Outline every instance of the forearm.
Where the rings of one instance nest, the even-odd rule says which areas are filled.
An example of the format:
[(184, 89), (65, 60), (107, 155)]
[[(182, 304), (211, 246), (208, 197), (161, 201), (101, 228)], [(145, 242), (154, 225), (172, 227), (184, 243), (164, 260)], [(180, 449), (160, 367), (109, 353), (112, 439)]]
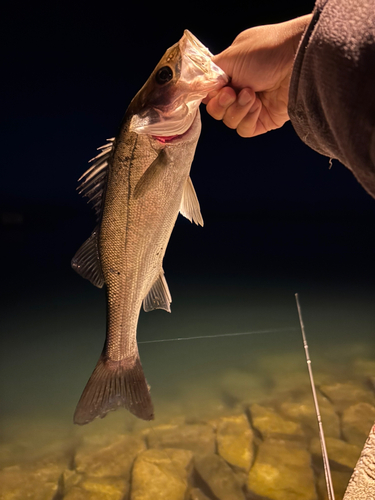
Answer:
[(304, 142), (320, 153), (339, 160), (351, 170), (366, 190), (375, 198), (375, 9), (375, 0), (364, 0), (360, 3), (349, 0), (318, 0), (311, 22), (300, 44), (294, 65), (290, 86), (288, 112), (295, 130)]

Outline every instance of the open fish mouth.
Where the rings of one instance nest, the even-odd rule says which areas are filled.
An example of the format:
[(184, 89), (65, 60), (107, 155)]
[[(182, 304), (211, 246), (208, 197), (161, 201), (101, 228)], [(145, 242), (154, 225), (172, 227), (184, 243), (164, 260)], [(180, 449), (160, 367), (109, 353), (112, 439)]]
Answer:
[(210, 91), (219, 89), (228, 83), (229, 79), (222, 69), (217, 66), (212, 60), (213, 55), (190, 31), (185, 30), (183, 36), (178, 43), (168, 50), (172, 51), (174, 47), (178, 46), (180, 56), (178, 80), (173, 83), (174, 87), (173, 91), (166, 86), (165, 92), (171, 92), (170, 102), (161, 106), (155, 105), (133, 116), (130, 125), (130, 131), (140, 134), (148, 134), (159, 138), (180, 136), (189, 130), (193, 122), (200, 104)]
[[(194, 89), (203, 91), (206, 90), (206, 94), (202, 98), (206, 97), (207, 93), (223, 86), (227, 83), (229, 79), (222, 69), (215, 64), (212, 60), (213, 55), (189, 30), (185, 30), (183, 36), (179, 42), (182, 58), (181, 78)], [(199, 80), (195, 82), (196, 78)]]

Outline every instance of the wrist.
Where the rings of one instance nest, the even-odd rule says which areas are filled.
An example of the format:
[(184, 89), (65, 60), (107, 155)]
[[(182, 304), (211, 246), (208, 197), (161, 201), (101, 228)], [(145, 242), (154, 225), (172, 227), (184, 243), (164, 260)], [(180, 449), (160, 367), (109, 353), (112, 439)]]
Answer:
[(293, 44), (294, 52), (296, 52), (301, 38), (307, 27), (310, 23), (312, 18), (312, 14), (309, 14), (293, 19), (285, 23), (285, 30), (284, 34), (285, 38), (289, 39), (292, 44)]

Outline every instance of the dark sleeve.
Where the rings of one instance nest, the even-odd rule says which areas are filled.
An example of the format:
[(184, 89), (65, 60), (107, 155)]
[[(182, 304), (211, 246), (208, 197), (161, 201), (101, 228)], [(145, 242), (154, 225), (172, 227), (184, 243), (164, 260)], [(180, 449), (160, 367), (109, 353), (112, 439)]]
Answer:
[(337, 159), (350, 169), (361, 184), (375, 198), (375, 0), (317, 0), (312, 20), (300, 44), (295, 60), (290, 87), (289, 102), (289, 115), (296, 132), (305, 143), (318, 152), (331, 158)]

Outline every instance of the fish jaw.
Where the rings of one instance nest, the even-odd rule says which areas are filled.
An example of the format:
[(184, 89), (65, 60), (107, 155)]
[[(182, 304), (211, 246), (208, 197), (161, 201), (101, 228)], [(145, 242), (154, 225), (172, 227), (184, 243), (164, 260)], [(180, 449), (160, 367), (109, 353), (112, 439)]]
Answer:
[[(180, 41), (169, 49), (163, 57), (139, 94), (140, 109), (133, 114), (130, 125), (130, 131), (139, 134), (145, 134), (160, 137), (166, 136), (170, 137), (184, 134), (192, 124), (201, 101), (206, 97), (209, 92), (219, 89), (228, 83), (229, 79), (222, 69), (212, 62), (212, 54), (190, 31), (186, 30)], [(164, 67), (169, 67), (173, 72), (173, 79), (161, 88), (157, 88), (155, 80), (159, 70)], [(138, 94), (135, 99), (137, 101)]]

